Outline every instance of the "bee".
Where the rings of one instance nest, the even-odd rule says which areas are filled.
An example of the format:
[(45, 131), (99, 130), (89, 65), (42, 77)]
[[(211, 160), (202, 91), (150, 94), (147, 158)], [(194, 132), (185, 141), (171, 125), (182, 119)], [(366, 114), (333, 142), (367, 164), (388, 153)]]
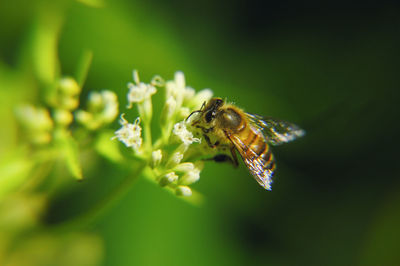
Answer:
[[(230, 149), (230, 156), (222, 154), (214, 157), (214, 161), (230, 161), (237, 167), (238, 162), (235, 150), (239, 153), (245, 164), (257, 182), (267, 190), (271, 190), (272, 179), (276, 168), (275, 160), (270, 148), (269, 144), (277, 145), (291, 141), (304, 135), (305, 131), (293, 123), (271, 118), (264, 118), (258, 115), (247, 113), (237, 106), (225, 102), (220, 98), (212, 98), (208, 102), (204, 102), (200, 109), (192, 112), (186, 119), (187, 121), (193, 114), (198, 113), (191, 121), (192, 126), (200, 129), (209, 147), (213, 148), (226, 147)], [(211, 139), (215, 140), (214, 144)]]

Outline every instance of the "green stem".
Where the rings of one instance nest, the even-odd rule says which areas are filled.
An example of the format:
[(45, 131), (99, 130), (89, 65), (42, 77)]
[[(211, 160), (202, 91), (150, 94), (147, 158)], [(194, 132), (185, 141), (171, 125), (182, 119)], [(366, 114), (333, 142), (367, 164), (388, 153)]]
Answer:
[(143, 172), (145, 170), (146, 164), (145, 162), (141, 162), (141, 164), (135, 169), (134, 173), (126, 178), (108, 195), (100, 201), (92, 208), (73, 218), (64, 222), (53, 226), (51, 229), (61, 231), (68, 230), (72, 228), (80, 227), (84, 227), (91, 223), (101, 216), (118, 202), (129, 191), (133, 184)]
[(145, 146), (147, 151), (151, 151), (152, 149), (152, 140), (151, 131), (151, 127), (149, 123), (144, 123), (144, 129), (143, 127), (144, 133)]
[(152, 142), (151, 127), (152, 111), (151, 100), (146, 100), (144, 103), (138, 104), (139, 114), (142, 120), (143, 125), (144, 145), (146, 151), (151, 151), (152, 149)]

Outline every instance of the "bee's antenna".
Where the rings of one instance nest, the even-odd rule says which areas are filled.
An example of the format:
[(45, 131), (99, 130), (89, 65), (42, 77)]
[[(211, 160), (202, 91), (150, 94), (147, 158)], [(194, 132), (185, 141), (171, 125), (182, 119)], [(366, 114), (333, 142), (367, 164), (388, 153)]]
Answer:
[(198, 110), (196, 110), (190, 113), (190, 115), (185, 119), (185, 123), (190, 117), (191, 116), (195, 113), (202, 112), (202, 109), (205, 107), (206, 101), (204, 101), (200, 109)]
[(184, 120), (187, 121), (190, 117), (191, 116), (195, 113), (202, 112), (201, 110), (196, 110), (192, 112), (191, 112), (189, 116)]

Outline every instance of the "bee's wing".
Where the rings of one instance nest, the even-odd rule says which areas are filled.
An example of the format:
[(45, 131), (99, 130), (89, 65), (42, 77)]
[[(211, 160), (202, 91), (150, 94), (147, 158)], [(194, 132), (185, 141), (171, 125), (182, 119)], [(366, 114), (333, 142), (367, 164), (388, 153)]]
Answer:
[(296, 125), (292, 123), (270, 117), (266, 118), (254, 114), (246, 113), (246, 115), (253, 126), (254, 126), (261, 131), (269, 143), (273, 145), (278, 145), (284, 143), (289, 142), (297, 138), (305, 135), (305, 131)]
[(251, 149), (244, 144), (238, 136), (233, 134), (227, 136), (233, 144), (241, 156), (245, 164), (258, 183), (267, 190), (271, 190), (271, 185), (273, 181), (272, 179), (274, 172), (274, 168), (270, 169), (266, 169), (273, 161), (272, 154), (269, 163), (259, 156)]

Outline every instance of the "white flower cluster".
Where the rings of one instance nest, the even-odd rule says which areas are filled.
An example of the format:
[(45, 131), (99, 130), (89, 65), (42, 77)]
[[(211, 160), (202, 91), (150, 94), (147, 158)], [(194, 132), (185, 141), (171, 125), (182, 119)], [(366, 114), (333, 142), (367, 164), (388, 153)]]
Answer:
[[(121, 128), (115, 132), (115, 137), (127, 146), (133, 148), (134, 153), (147, 162), (148, 172), (151, 172), (153, 179), (157, 181), (161, 186), (166, 187), (173, 191), (178, 195), (185, 196), (190, 196), (193, 190), (188, 186), (199, 180), (201, 171), (204, 163), (198, 159), (199, 150), (194, 143), (200, 143), (200, 139), (194, 137), (192, 133), (187, 129), (187, 123), (183, 120), (194, 110), (200, 108), (201, 105), (212, 97), (212, 91), (208, 89), (196, 93), (194, 89), (186, 86), (185, 78), (182, 72), (176, 72), (173, 80), (165, 82), (157, 76), (148, 84), (140, 82), (138, 74), (134, 70), (133, 75), (134, 83), (128, 83), (128, 108), (132, 108), (135, 103), (139, 115), (134, 124), (129, 124), (121, 114)], [(152, 96), (160, 90), (165, 90), (165, 96), (164, 105), (161, 113), (158, 118), (159, 119), (157, 132), (153, 132), (156, 127), (152, 122), (153, 111), (152, 104)], [(155, 135), (159, 137), (153, 143), (152, 138)], [(143, 126), (138, 126), (140, 122)]]
[(140, 122), (140, 118), (137, 118), (133, 124), (128, 123), (128, 121), (124, 118), (124, 114), (121, 115), (120, 123), (122, 127), (114, 133), (117, 135), (113, 137), (118, 139), (122, 142), (128, 147), (132, 147), (133, 149), (138, 151), (141, 147), (142, 143), (141, 133), (142, 129), (139, 124)]

